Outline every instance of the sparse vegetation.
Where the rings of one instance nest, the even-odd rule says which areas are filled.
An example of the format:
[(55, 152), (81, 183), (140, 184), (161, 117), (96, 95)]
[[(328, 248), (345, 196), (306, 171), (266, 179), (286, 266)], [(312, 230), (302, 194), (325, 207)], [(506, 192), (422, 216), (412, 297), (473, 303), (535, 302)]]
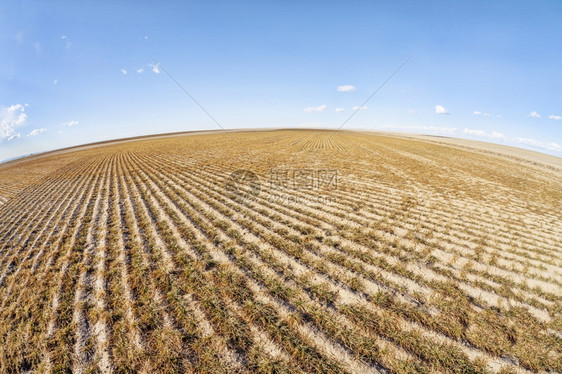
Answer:
[[(0, 166), (0, 372), (162, 372), (244, 372), (411, 373), (562, 372), (562, 171), (491, 154), (418, 140), (351, 132), (295, 131), (233, 133), (238, 145), (224, 133), (149, 139), (108, 145), (19, 162), (18, 169)], [(287, 189), (292, 200), (270, 198), (280, 192), (268, 183), (268, 170), (275, 169), (331, 169), (339, 171), (337, 189)], [(251, 200), (234, 196), (223, 188), (232, 170), (250, 169), (261, 177), (261, 193)]]

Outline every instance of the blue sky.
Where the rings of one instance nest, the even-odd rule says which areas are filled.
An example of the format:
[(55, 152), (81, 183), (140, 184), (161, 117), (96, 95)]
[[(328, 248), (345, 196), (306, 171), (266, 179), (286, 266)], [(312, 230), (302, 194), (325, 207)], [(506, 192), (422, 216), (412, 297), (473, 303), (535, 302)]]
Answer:
[[(225, 128), (258, 127), (337, 127), (410, 55), (414, 56), (345, 127), (434, 134), (490, 141), (562, 156), (562, 1), (305, 1), (200, 1), (196, 2), (44, 1), (0, 1), (0, 159), (97, 141), (145, 134), (219, 128), (169, 77), (162, 67), (177, 79)], [(150, 53), (161, 63), (160, 67), (149, 57)]]

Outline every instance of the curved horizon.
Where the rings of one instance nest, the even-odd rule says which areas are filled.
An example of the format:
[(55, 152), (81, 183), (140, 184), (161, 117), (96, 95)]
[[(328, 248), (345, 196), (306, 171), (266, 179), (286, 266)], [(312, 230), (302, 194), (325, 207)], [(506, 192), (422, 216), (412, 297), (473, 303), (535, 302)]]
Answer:
[(18, 2), (9, 0), (0, 4), (0, 46), (6, 57), (0, 64), (0, 160), (88, 143), (149, 134), (226, 128), (315, 127), (394, 131), (458, 137), (516, 147), (562, 157), (562, 67), (562, 51), (556, 48), (562, 35), (559, 19), (562, 3), (519, 1), (453, 3), (438, 0), (426, 4), (410, 1), (392, 3), (359, 1), (350, 4), (343, 2), (272, 3), (266, 4), (257, 1), (201, 3), (132, 4), (122, 1), (101, 5), (97, 2), (65, 3)]
[[(466, 141), (470, 145), (474, 145), (474, 149), (483, 151), (482, 145), (501, 146), (492, 149), (498, 154), (508, 155), (507, 150), (512, 149), (517, 152), (522, 151), (535, 153), (539, 156), (544, 156), (553, 157), (560, 162), (560, 167), (562, 167), (562, 157), (555, 155), (526, 148), (491, 142), (483, 140), (458, 137), (425, 133), (361, 129), (352, 128), (339, 130), (330, 128), (284, 127), (286, 128), (250, 128), (226, 129), (209, 129), (182, 131), (176, 132), (143, 134), (130, 137), (106, 139), (87, 143), (78, 144), (60, 148), (47, 150), (8, 158), (0, 161), (0, 167), (1, 167), (13, 161), (26, 161), (25, 158), (38, 157), (46, 157), (61, 152), (70, 152), (79, 151), (87, 148), (99, 146), (110, 145), (123, 142), (132, 142), (164, 137), (170, 137), (190, 135), (201, 135), (217, 133), (240, 133), (247, 132), (297, 130), (307, 131), (350, 132), (365, 132), (390, 136), (400, 136), (405, 137), (412, 136), (421, 139), (425, 138), (448, 139), (453, 141)], [(527, 161), (534, 161), (529, 158), (525, 159), (524, 155), (518, 154), (518, 156)], [(455, 145), (454, 142), (448, 145)]]

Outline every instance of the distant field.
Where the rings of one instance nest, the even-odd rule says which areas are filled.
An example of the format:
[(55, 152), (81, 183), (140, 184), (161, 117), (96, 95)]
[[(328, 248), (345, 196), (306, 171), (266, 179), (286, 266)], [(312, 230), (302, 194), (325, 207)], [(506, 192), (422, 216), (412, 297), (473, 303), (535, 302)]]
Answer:
[(562, 372), (562, 160), (530, 152), (456, 140), (369, 133), (308, 130), (225, 132), (147, 138), (72, 149), (0, 164), (0, 372), (207, 373), (253, 372), (398, 373)]

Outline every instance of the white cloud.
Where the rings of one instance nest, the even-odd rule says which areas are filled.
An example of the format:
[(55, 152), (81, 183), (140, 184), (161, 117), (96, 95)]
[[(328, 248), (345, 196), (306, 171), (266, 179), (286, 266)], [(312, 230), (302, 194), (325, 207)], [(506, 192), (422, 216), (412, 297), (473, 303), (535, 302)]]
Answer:
[(447, 109), (441, 105), (435, 105), (435, 114), (449, 114), (449, 113)]
[(535, 118), (539, 118), (542, 116), (535, 111), (531, 112), (529, 115), (529, 117)]
[(35, 51), (35, 52), (38, 56), (41, 52), (41, 46), (40, 42), (36, 42), (33, 44)]
[(543, 143), (540, 142), (533, 139), (527, 138), (519, 137), (515, 140), (519, 143), (534, 146), (539, 146), (543, 144)]
[(62, 35), (61, 38), (62, 39), (66, 42), (65, 43), (66, 48), (70, 48), (71, 44), (71, 42), (70, 42), (68, 37), (66, 35)]
[(31, 131), (28, 135), (29, 136), (36, 136), (48, 130), (44, 128), (40, 128), (42, 129), (35, 129)]
[(407, 109), (407, 113), (409, 114), (413, 114), (417, 112), (416, 111), (415, 109)]
[(359, 110), (367, 110), (368, 108), (367, 106), (363, 106), (359, 107), (360, 106), (356, 106), (352, 107), (353, 112), (354, 111)]
[(492, 131), (491, 137), (495, 139), (505, 139), (505, 135), (503, 133), (496, 131)]
[(551, 115), (547, 118), (554, 120), (562, 120), (562, 116), (556, 115)]
[(307, 113), (318, 112), (322, 112), (326, 110), (327, 106), (328, 105), (320, 105), (322, 106), (314, 107), (309, 107), (304, 109), (305, 112)]
[(136, 69), (136, 71), (138, 74), (142, 74), (144, 72), (144, 68), (138, 68), (140, 69)]
[(58, 79), (54, 79), (53, 81), (53, 85), (57, 85), (58, 83)]
[(506, 136), (502, 133), (497, 131), (493, 131), (489, 133), (483, 130), (481, 130), (465, 128), (463, 131), (464, 134), (469, 135), (482, 137), (494, 139), (500, 139), (507, 140)]
[(408, 130), (423, 131), (443, 133), (450, 134), (454, 134), (457, 132), (457, 128), (446, 127), (428, 126), (421, 126), (417, 125), (409, 126), (396, 126), (392, 125), (390, 126), (384, 126), (381, 128), (387, 129)]
[(343, 108), (335, 108), (335, 112), (342, 112), (346, 109)]
[(71, 127), (76, 125), (80, 122), (73, 120), (72, 121), (62, 124), (62, 126), (63, 126)]
[[(496, 131), (489, 133), (483, 130), (464, 128), (462, 132), (463, 134), (477, 136), (492, 139), (501, 140), (506, 142), (524, 145), (562, 153), (562, 147), (560, 144), (553, 142), (547, 143), (528, 138), (519, 137), (517, 138), (506, 137), (503, 133)], [(453, 135), (457, 134), (457, 129), (448, 127), (424, 126), (415, 125), (413, 126), (397, 126), (391, 125), (389, 126), (382, 126), (381, 129), (386, 129), (405, 130), (422, 132), (432, 132), (443, 133), (449, 135)]]
[(24, 105), (20, 104), (16, 104), (8, 107), (0, 107), (0, 141), (6, 138), (9, 138), (16, 134), (15, 130), (16, 128), (24, 125), (27, 118), (25, 111), (27, 104)]
[(150, 64), (148, 65), (152, 67), (152, 71), (157, 74), (161, 73), (160, 72), (159, 67), (159, 63), (155, 64), (157, 65), (152, 65)]
[(11, 141), (17, 139), (21, 137), (21, 135), (18, 131), (18, 133), (16, 133), (7, 138), (7, 141)]
[(352, 91), (356, 89), (353, 85), (342, 85), (337, 87), (337, 91), (342, 92), (348, 92)]
[(520, 137), (515, 140), (518, 143), (535, 147), (540, 148), (541, 148), (553, 151), (562, 152), (562, 146), (554, 142), (548, 143), (541, 142), (533, 139)]
[(126, 71), (128, 70), (122, 69), (120, 70), (123, 75), (127, 75), (128, 72)]
[(500, 114), (495, 115), (488, 113), (484, 113), (480, 111), (475, 110), (473, 113), (475, 115), (481, 115), (485, 117), (490, 117), (495, 116), (496, 118), (500, 118), (504, 117)]
[(471, 135), (487, 137), (487, 133), (483, 130), (477, 130), (465, 128), (463, 131), (464, 134)]

